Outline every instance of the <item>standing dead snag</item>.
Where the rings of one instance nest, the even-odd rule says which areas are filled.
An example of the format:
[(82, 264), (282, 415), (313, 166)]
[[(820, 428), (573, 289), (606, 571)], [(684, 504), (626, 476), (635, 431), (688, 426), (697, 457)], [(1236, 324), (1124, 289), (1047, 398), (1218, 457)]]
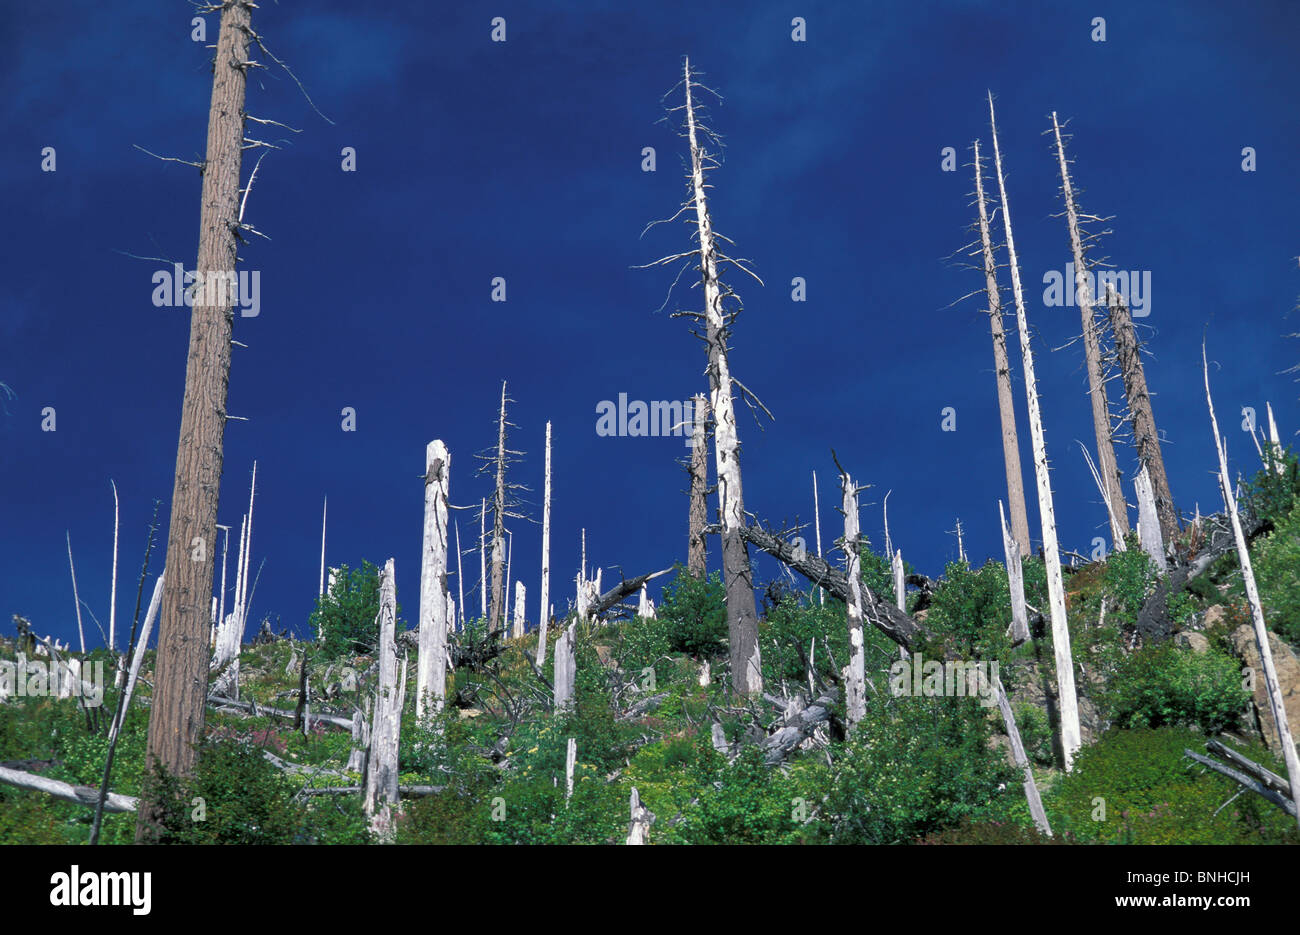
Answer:
[(1145, 465), (1135, 480), (1135, 486), (1139, 512), (1139, 538), (1143, 549), (1162, 575), (1168, 575), (1168, 564), (1166, 558), (1165, 545), (1162, 539), (1152, 485)]
[(391, 809), (398, 805), (398, 750), (402, 702), (399, 693), (395, 632), (396, 607), (394, 561), (391, 557), (386, 562), (381, 574), (380, 591), (378, 662), (379, 676), (368, 755), (366, 759), (365, 796), (364, 806), (373, 830), (381, 836), (389, 832), (392, 822)]
[(999, 500), (999, 511), (1008, 578), (1012, 613), (1012, 621), (1009, 631), (1013, 646), (1017, 646), (1029, 639), (1022, 567), (1022, 559), (1018, 544), (1009, 531), (1007, 527), (1003, 504)]
[(989, 92), (990, 124), (1005, 234), (1017, 319), (1027, 397), (1049, 598), (1050, 615), (1057, 675), (1061, 730), (1061, 743), (1066, 771), (1071, 771), (1074, 753), (1082, 746), (1077, 699), (1051, 486), (1026, 312), (1009, 211), (1009, 203), (1002, 170), (992, 96)]
[(450, 462), (449, 452), (441, 439), (429, 442), (426, 450), (425, 503), (420, 593), (416, 715), (417, 721), (425, 722), (441, 709), (445, 695), (449, 598), (447, 584), (448, 532), (447, 528)]
[(524, 489), (522, 485), (508, 483), (506, 470), (522, 452), (507, 449), (507, 429), (517, 427), (506, 420), (506, 404), (512, 401), (507, 395), (507, 384), (503, 380), (500, 403), (496, 449), (492, 456), (475, 455), (484, 462), (483, 472), (491, 471), (496, 479), (492, 504), (493, 520), (491, 543), (490, 595), (486, 600), (488, 611), (488, 633), (494, 637), (502, 633), (505, 623), (505, 607), (507, 602), (506, 547), (505, 518), (524, 518), (521, 514), (512, 511), (516, 505), (513, 495), (514, 491)]
[(994, 354), (1004, 459), (1013, 536), (1022, 555), (1029, 553), (1030, 545), (1023, 479), (1019, 450), (1008, 354), (1001, 299), (996, 277), (996, 264), (990, 232), (988, 214), (983, 186), (979, 142), (974, 142), (974, 162), (980, 235)]
[(1076, 284), (1075, 297), (1080, 309), (1086, 368), (1089, 382), (1089, 392), (1098, 456), (1098, 470), (1102, 478), (1113, 542), (1121, 541), (1130, 528), (1114, 449), (1109, 407), (1101, 358), (1099, 330), (1085, 257), (1084, 239), (1079, 226), (1080, 218), (1069, 173), (1057, 114), (1052, 112), (1052, 125), (1066, 211)]
[(863, 629), (863, 586), (861, 581), (858, 503), (858, 489), (848, 474), (841, 469), (842, 508), (844, 516), (844, 536), (842, 547), (846, 557), (846, 574), (849, 598), (846, 602), (847, 627), (849, 631), (850, 655), (846, 681), (846, 716), (850, 730), (865, 717), (865, 645)]
[(1270, 705), (1287, 769), (1291, 800), (1295, 807), (1292, 813), (1300, 824), (1300, 758), (1297, 753), (1277, 675), (1246, 539), (1242, 529), (1237, 507), (1237, 501), (1229, 482), (1226, 451), (1217, 426), (1210, 389), (1208, 365), (1203, 344), (1203, 366), (1207, 399), (1219, 465), (1218, 479), (1231, 524), (1243, 580), (1250, 608), (1257, 648), (1261, 661)]
[(551, 422), (547, 421), (546, 429), (542, 545), (542, 566), (540, 596), (539, 627), (537, 662), (539, 666), (545, 662), (547, 645), (547, 631), (550, 614), (549, 605), (550, 575), (550, 525), (551, 503), (551, 441), (552, 435)]
[(1174, 504), (1164, 464), (1139, 348), (1129, 310), (1122, 297), (1115, 293), (1108, 283), (1106, 298), (1117, 361), (1123, 380), (1128, 407), (1128, 413), (1140, 465), (1147, 468), (1156, 504), (1162, 535), (1165, 542), (1172, 543), (1180, 532), (1178, 514)]
[(694, 81), (687, 58), (684, 70), (686, 128), (691, 157), (690, 196), (688, 202), (695, 212), (704, 303), (711, 408), (714, 418), (715, 453), (732, 682), (736, 694), (759, 694), (762, 689), (761, 660), (758, 638), (758, 621), (748, 549), (741, 532), (745, 524), (738, 442), (727, 341), (736, 313), (724, 311), (723, 300), (734, 295), (719, 279), (719, 259), (745, 269), (739, 262), (718, 254), (706, 197), (706, 172), (718, 164), (700, 142), (712, 133), (698, 123), (693, 91), (701, 86)]
[(698, 393), (693, 399), (691, 434), (691, 453), (689, 463), (688, 552), (688, 572), (695, 578), (704, 578), (707, 573), (707, 549), (704, 529), (707, 521), (707, 421), (709, 412), (706, 396)]
[(200, 284), (194, 296), (184, 395), (165, 563), (168, 570), (161, 609), (154, 694), (148, 732), (146, 778), (137, 822), (136, 841), (153, 840), (162, 817), (155, 783), (147, 780), (155, 764), (171, 776), (188, 777), (194, 769), (197, 743), (203, 735), (207, 692), (208, 602), (213, 582), (217, 510), (221, 477), (233, 323), (233, 295), (208, 295), (202, 285), (235, 275), (240, 215), (241, 156), (244, 144), (246, 73), (251, 32), (251, 0), (226, 0), (221, 9), (203, 172), (197, 272)]

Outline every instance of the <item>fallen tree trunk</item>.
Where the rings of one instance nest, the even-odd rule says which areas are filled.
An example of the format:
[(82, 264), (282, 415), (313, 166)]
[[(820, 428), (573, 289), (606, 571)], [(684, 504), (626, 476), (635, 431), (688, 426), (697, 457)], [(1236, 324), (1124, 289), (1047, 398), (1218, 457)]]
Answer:
[[(89, 786), (74, 785), (27, 772), (0, 767), (0, 783), (24, 789), (41, 792), (61, 800), (94, 808), (99, 798), (99, 790)], [(117, 793), (110, 792), (104, 797), (104, 811), (121, 813), (137, 811), (139, 798)]]
[(1293, 818), (1297, 817), (1296, 806), (1287, 796), (1280, 794), (1259, 781), (1243, 773), (1215, 761), (1206, 756), (1197, 753), (1186, 748), (1183, 755), (1230, 779), (1247, 789), (1266, 799), (1283, 810)]
[(833, 706), (839, 698), (838, 688), (830, 687), (823, 691), (816, 700), (786, 718), (786, 724), (762, 742), (765, 761), (769, 766), (777, 765), (809, 737), (819, 725), (830, 720)]
[[(794, 545), (767, 531), (751, 524), (741, 528), (741, 534), (746, 541), (771, 555), (812, 582), (847, 604), (850, 599), (847, 575), (817, 556), (802, 550), (797, 554)], [(911, 651), (930, 638), (929, 631), (887, 600), (863, 587), (865, 619), (900, 646)]]
[[(261, 714), (293, 720), (297, 712), (259, 705), (213, 694), (207, 698), (207, 704), (219, 707), (232, 707), (254, 714)], [(311, 719), (313, 724), (326, 724), (350, 731), (352, 727), (352, 720), (337, 716), (325, 714), (312, 714)]]

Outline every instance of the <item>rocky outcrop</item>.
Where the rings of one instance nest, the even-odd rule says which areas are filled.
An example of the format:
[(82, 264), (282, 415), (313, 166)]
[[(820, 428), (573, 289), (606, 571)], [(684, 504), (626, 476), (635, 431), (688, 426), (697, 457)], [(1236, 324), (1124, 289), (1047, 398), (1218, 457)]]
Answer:
[[(1233, 631), (1229, 639), (1234, 651), (1252, 675), (1254, 689), (1252, 703), (1258, 728), (1270, 751), (1280, 752), (1280, 739), (1268, 699), (1263, 669), (1252, 624), (1244, 624)], [(1286, 643), (1270, 631), (1269, 642), (1287, 717), (1294, 737), (1295, 728), (1300, 728), (1300, 661)]]

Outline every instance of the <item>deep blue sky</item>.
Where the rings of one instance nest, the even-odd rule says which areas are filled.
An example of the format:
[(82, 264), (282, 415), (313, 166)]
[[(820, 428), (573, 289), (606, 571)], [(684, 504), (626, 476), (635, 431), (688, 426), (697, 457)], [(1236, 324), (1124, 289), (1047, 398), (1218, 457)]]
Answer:
[[(246, 246), (240, 260), (261, 273), (261, 315), (236, 320), (229, 412), (222, 494), (220, 521), (238, 528), (254, 458), (259, 465), (252, 566), (266, 562), (250, 613), (302, 629), (316, 595), (321, 499), (330, 496), (329, 562), (396, 559), (398, 596), (410, 621), (417, 602), (424, 444), (441, 437), (452, 451), (452, 502), (473, 505), (490, 490), (471, 455), (492, 445), (499, 382), (510, 380), (514, 446), (529, 452), (513, 478), (535, 488), (531, 513), (540, 522), (544, 422), (554, 421), (553, 597), (558, 610), (571, 597), (582, 526), (591, 562), (635, 574), (685, 559), (686, 517), (681, 439), (597, 437), (594, 408), (603, 399), (683, 399), (705, 388), (703, 347), (660, 308), (673, 271), (629, 268), (689, 247), (685, 224), (641, 230), (681, 202), (683, 142), (659, 118), (687, 54), (725, 98), (711, 116), (729, 146), (712, 194), (713, 219), (768, 284), (732, 280), (747, 302), (733, 339), (732, 369), (776, 414), (764, 431), (741, 409), (746, 508), (766, 519), (811, 518), (811, 470), (820, 476), (824, 543), (836, 536), (838, 499), (830, 450), (865, 484), (863, 531), (881, 543), (880, 499), (890, 489), (891, 534), (910, 562), (934, 575), (955, 555), (958, 516), (973, 560), (1001, 554), (995, 502), (1005, 494), (988, 323), (979, 297), (948, 307), (983, 279), (946, 258), (970, 239), (970, 141), (989, 142), (984, 89), (993, 89), (1030, 312), (1063, 548), (1087, 551), (1105, 516), (1074, 439), (1093, 442), (1079, 347), (1052, 352), (1080, 331), (1077, 309), (1043, 308), (1042, 275), (1069, 260), (1054, 158), (1043, 135), (1052, 109), (1068, 120), (1084, 210), (1116, 217), (1103, 252), (1122, 268), (1152, 271), (1148, 374), (1177, 506), (1217, 510), (1211, 441), (1201, 385), (1200, 340), (1209, 338), (1215, 395), (1235, 469), (1254, 471), (1258, 459), (1235, 414), (1271, 400), (1286, 436), (1300, 426), (1295, 364), (1296, 238), (1300, 6), (1293, 3), (679, 3), (283, 3), (259, 8), (253, 22), (334, 124), (317, 117), (283, 71), (256, 72), (247, 110), (303, 130), (263, 162), (245, 217), (273, 239)], [(189, 327), (187, 311), (151, 305), (153, 255), (195, 262), (200, 178), (193, 167), (155, 161), (131, 146), (192, 161), (204, 152), (211, 52), (191, 40), (189, 3), (77, 3), (6, 5), (0, 16), (5, 289), (0, 290), (0, 379), (17, 394), (0, 414), (0, 632), (16, 611), (65, 639), (76, 634), (64, 536), (71, 531), (81, 596), (107, 626), (114, 478), (122, 495), (119, 617), (127, 628), (152, 500), (170, 501)], [(514, 564), (536, 618), (541, 529), (516, 520)], [(1023, 385), (1016, 389), (1032, 530), (1037, 527)], [(341, 147), (357, 147), (358, 172), (340, 171)], [(961, 170), (941, 172), (942, 147), (956, 147)], [(490, 42), (491, 17), (507, 18), (507, 42)], [(687, 275), (672, 308), (699, 302)], [(508, 302), (490, 302), (492, 277), (506, 277)], [(640, 171), (642, 147), (657, 148), (658, 172)], [(477, 534), (477, 517), (459, 513), (466, 548)], [(1241, 172), (1242, 147), (1256, 147), (1259, 171)], [(806, 278), (808, 302), (790, 302), (792, 277)], [(356, 407), (358, 432), (340, 431), (342, 407)], [(807, 42), (791, 42), (791, 17), (807, 19)], [(940, 431), (943, 407), (957, 408), (957, 432)], [(57, 172), (39, 170), (44, 146), (56, 147)], [(1091, 42), (1092, 17), (1106, 17), (1107, 41)], [(778, 574), (774, 560), (756, 557), (758, 580)], [(40, 431), (45, 406), (56, 407), (57, 432)], [(477, 557), (466, 556), (467, 592), (477, 581)], [(1130, 498), (1133, 451), (1120, 451)]]

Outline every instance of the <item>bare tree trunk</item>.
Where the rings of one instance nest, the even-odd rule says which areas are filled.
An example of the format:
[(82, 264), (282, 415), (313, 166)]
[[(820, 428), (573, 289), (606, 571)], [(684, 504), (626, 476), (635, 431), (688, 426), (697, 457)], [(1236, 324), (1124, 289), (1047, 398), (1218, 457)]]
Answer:
[(479, 549), (480, 563), (480, 583), (479, 587), (480, 593), (482, 618), (487, 621), (488, 615), (487, 598), (488, 582), (486, 570), (486, 559), (485, 555), (486, 539), (485, 525), (486, 499), (481, 497), (480, 526), (480, 545)]
[(124, 691), (124, 697), (116, 716), (110, 728), (110, 746), (115, 743), (127, 714), (130, 702), (152, 631), (153, 625), (160, 608), (165, 575), (165, 567), (157, 579), (148, 607), (141, 632), (132, 655), (129, 674)]
[(1178, 514), (1173, 501), (1166, 472), (1143, 367), (1130, 312), (1123, 299), (1108, 288), (1106, 297), (1117, 360), (1124, 384), (1129, 416), (1140, 464), (1147, 468), (1156, 502), (1162, 535), (1166, 542), (1174, 542), (1180, 531)]
[(992, 97), (989, 93), (990, 121), (1006, 242), (1015, 303), (1028, 405), (1028, 414), (1034, 453), (1035, 468), (1057, 676), (1061, 729), (1061, 744), (1066, 772), (1071, 771), (1074, 753), (1082, 746), (1077, 699), (1051, 487), (1029, 330), (1009, 211), (1009, 204), (1001, 164)]
[(1139, 538), (1143, 549), (1163, 576), (1169, 573), (1164, 544), (1162, 539), (1153, 490), (1145, 465), (1134, 480), (1139, 513)]
[(739, 695), (757, 695), (762, 691), (761, 657), (758, 641), (758, 623), (750, 561), (745, 540), (740, 532), (745, 525), (738, 441), (727, 347), (729, 328), (722, 305), (723, 291), (718, 277), (716, 244), (706, 200), (705, 161), (708, 157), (699, 143), (692, 90), (694, 86), (688, 58), (685, 65), (686, 117), (691, 156), (693, 201), (696, 214), (704, 296), (712, 411), (715, 419), (715, 449), (723, 556), (723, 568), (729, 632), (729, 644), (733, 689)]
[(325, 593), (325, 571), (326, 567), (325, 562), (326, 536), (327, 502), (327, 497), (325, 497), (323, 505), (320, 559), (319, 584), (318, 587), (318, 597), (323, 597)]
[[(1039, 831), (1051, 838), (1052, 834), (1039, 792), (1033, 777), (1032, 769), (1025, 752), (1012, 710), (999, 677), (994, 675), (994, 687), (999, 708), (1011, 746), (1014, 761), (1024, 774), (1024, 787), (1031, 815)], [(1015, 548), (1014, 540), (1008, 539)]]
[(116, 602), (119, 528), (119, 500), (115, 482), (110, 480), (113, 490), (115, 505), (113, 552), (111, 580), (108, 646), (111, 654), (115, 651), (116, 615)]
[[(209, 296), (200, 288), (194, 299), (166, 561), (168, 573), (162, 604), (153, 702), (148, 733), (146, 780), (155, 763), (168, 774), (185, 778), (192, 773), (204, 727), (207, 690), (207, 605), (213, 582), (216, 522), (222, 466), (231, 348), (233, 295)], [(245, 93), (250, 35), (251, 0), (230, 0), (222, 6), (215, 59), (203, 177), (197, 274), (204, 283), (235, 271), (240, 202), (240, 171), (244, 137)], [(152, 839), (161, 818), (153, 782), (145, 782), (136, 833), (138, 843)]]
[(459, 619), (463, 630), (463, 625), (465, 609), (464, 594), (461, 541), (460, 542), (458, 521), (454, 521), (456, 542), (457, 574), (459, 601), (459, 618), (455, 609), (449, 614), (452, 625)]
[(980, 231), (995, 364), (1005, 470), (1012, 524), (1012, 534), (1022, 554), (1029, 554), (1030, 545), (1023, 479), (1020, 458), (1009, 363), (1001, 300), (996, 278), (996, 263), (991, 239), (986, 201), (983, 188), (979, 144), (977, 140), (974, 145), (975, 172)]
[[(815, 469), (812, 473), (813, 481), (815, 537), (815, 545), (818, 557), (821, 558), (822, 554), (822, 547), (820, 531), (820, 516), (818, 487)], [(824, 605), (824, 590), (819, 586), (817, 590), (819, 605)], [(888, 535), (887, 530), (887, 517), (886, 520), (886, 535)]]
[(545, 663), (547, 644), (547, 632), (549, 620), (551, 494), (552, 486), (551, 463), (551, 449), (552, 433), (551, 422), (547, 421), (546, 429), (542, 546), (542, 564), (537, 662), (539, 666)]
[(494, 521), (492, 534), (491, 588), (489, 632), (495, 634), (500, 632), (504, 625), (505, 577), (505, 551), (504, 522), (506, 505), (506, 384), (503, 380), (501, 395), (496, 463), (496, 480), (494, 498)]
[(695, 578), (704, 578), (707, 573), (707, 550), (705, 528), (707, 521), (707, 473), (708, 455), (706, 433), (709, 412), (708, 403), (703, 394), (697, 394), (693, 400), (692, 445), (689, 472), (690, 484), (688, 526), (688, 572)]
[(450, 467), (450, 455), (442, 440), (433, 440), (426, 447), (425, 502), (420, 597), (419, 640), (417, 663), (416, 719), (423, 723), (441, 710), (446, 690), (446, 645), (448, 625), (447, 552), (447, 527)]
[(630, 794), (630, 814), (629, 833), (626, 841), (627, 845), (643, 845), (647, 843), (649, 829), (656, 816), (649, 809), (642, 805), (637, 788), (633, 787)]
[(572, 705), (575, 681), (576, 660), (575, 656), (576, 636), (576, 620), (565, 628), (556, 643), (553, 666), (553, 707), (559, 712)]
[(576, 764), (576, 739), (571, 737), (567, 739), (566, 750), (566, 804), (571, 799), (574, 785), (574, 776)]
[(842, 504), (844, 515), (844, 536), (843, 547), (846, 557), (846, 573), (849, 595), (845, 606), (849, 633), (850, 655), (846, 681), (846, 715), (849, 729), (855, 727), (865, 716), (865, 646), (863, 628), (863, 601), (861, 580), (858, 505), (858, 489), (848, 474), (841, 472)]
[(382, 837), (390, 833), (392, 826), (391, 808), (398, 805), (398, 754), (401, 708), (399, 693), (395, 635), (396, 606), (394, 560), (390, 557), (381, 572), (380, 593), (378, 661), (379, 675), (369, 753), (367, 757), (364, 806), (373, 831)]
[(1244, 585), (1250, 607), (1257, 647), (1264, 672), (1265, 683), (1287, 770), (1292, 802), (1296, 805), (1295, 815), (1300, 824), (1300, 762), (1295, 745), (1277, 675), (1246, 539), (1241, 526), (1236, 499), (1230, 486), (1225, 448), (1217, 425), (1210, 390), (1208, 366), (1203, 345), (1203, 368), (1207, 398), (1218, 459), (1220, 487), (1231, 523)]
[(1080, 311), (1095, 439), (1098, 453), (1098, 467), (1105, 489), (1105, 498), (1112, 508), (1108, 510), (1113, 542), (1121, 541), (1130, 528), (1114, 448), (1110, 420), (1109, 406), (1101, 360), (1099, 329), (1084, 255), (1083, 238), (1079, 226), (1079, 216), (1066, 160), (1057, 114), (1052, 112), (1053, 130), (1066, 210), (1076, 283), (1075, 295)]
[(522, 581), (515, 581), (515, 601), (513, 609), (512, 638), (519, 639), (525, 635), (525, 610), (526, 588)]
[(1029, 639), (1022, 567), (1022, 560), (1018, 544), (1008, 529), (1002, 502), (999, 501), (1000, 520), (1009, 584), (1012, 619), (1010, 634), (1013, 646), (1017, 646)]

